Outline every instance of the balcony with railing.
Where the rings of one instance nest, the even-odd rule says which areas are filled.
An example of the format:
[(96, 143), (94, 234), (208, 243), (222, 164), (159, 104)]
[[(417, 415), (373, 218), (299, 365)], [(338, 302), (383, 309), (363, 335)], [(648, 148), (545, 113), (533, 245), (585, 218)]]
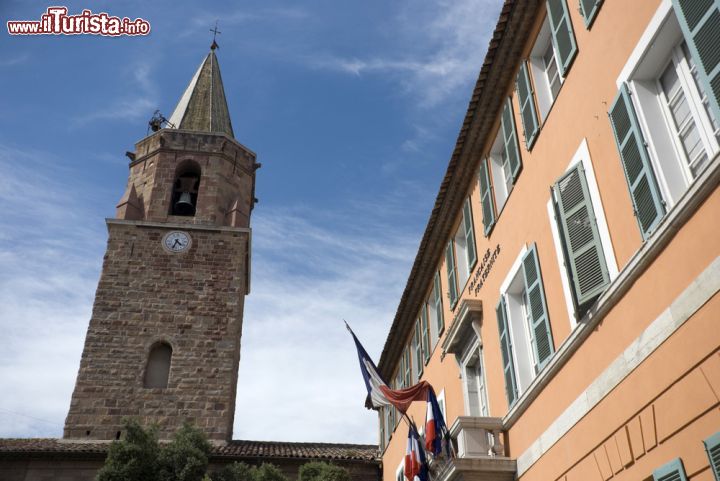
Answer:
[[(457, 313), (450, 326), (443, 345), (443, 355), (453, 354), (458, 362), (465, 387), (466, 412), (473, 415), (456, 417), (450, 428), (454, 457), (436, 459), (431, 466), (434, 481), (511, 481), (515, 479), (516, 469), (516, 461), (506, 456), (505, 443), (505, 434), (501, 418), (481, 416), (486, 410), (479, 382), (481, 364), (477, 363), (478, 353), (482, 346), (482, 340), (480, 336), (480, 326), (482, 322), (482, 303), (478, 300), (463, 300), (458, 307)], [(475, 382), (471, 379), (475, 375)]]

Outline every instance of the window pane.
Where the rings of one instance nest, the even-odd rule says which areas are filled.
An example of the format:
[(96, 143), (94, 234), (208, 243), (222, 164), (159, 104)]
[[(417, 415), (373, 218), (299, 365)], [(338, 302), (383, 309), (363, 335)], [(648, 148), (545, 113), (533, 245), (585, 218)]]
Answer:
[(685, 160), (694, 177), (707, 159), (707, 153), (701, 137), (698, 126), (691, 112), (686, 93), (683, 89), (676, 71), (677, 65), (672, 61), (660, 77), (660, 83), (664, 96), (664, 100), (671, 116), (671, 127), (682, 148)]
[(560, 88), (560, 79), (559, 74), (554, 56), (553, 44), (550, 42), (546, 51), (543, 56), (543, 59), (549, 87), (550, 87), (551, 95), (553, 100), (555, 99)]

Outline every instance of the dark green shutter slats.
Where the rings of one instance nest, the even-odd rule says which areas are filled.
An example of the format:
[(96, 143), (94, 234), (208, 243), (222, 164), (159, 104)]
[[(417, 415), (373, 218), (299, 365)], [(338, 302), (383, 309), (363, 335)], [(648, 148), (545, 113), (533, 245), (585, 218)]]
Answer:
[(474, 232), (474, 227), (472, 217), (472, 211), (470, 197), (468, 197), (465, 202), (463, 210), (463, 219), (465, 238), (467, 247), (468, 271), (472, 270), (477, 260), (477, 256)]
[(569, 262), (577, 304), (581, 306), (593, 299), (603, 291), (609, 283), (609, 276), (596, 223), (596, 219), (591, 201), (583, 167), (581, 162), (561, 177), (554, 186), (556, 199), (558, 206), (565, 247), (569, 258)]
[(517, 178), (521, 168), (522, 164), (520, 156), (515, 126), (513, 108), (511, 98), (507, 97), (501, 119), (501, 125), (503, 136), (505, 150), (512, 175), (514, 183)]
[(698, 73), (708, 95), (710, 105), (716, 119), (720, 119), (720, 0), (672, 0), (683, 34), (698, 67)]
[(577, 52), (577, 46), (567, 6), (566, 0), (546, 0), (547, 9), (552, 33), (552, 39), (554, 47), (560, 66), (560, 73), (564, 77)]
[(653, 472), (653, 481), (688, 481), (682, 463), (678, 457)]
[(440, 279), (440, 273), (436, 272), (434, 283), (435, 303), (436, 318), (435, 320), (437, 329), (438, 339), (442, 333), (444, 329), (444, 318), (442, 301), (442, 297)]
[(516, 88), (518, 96), (518, 101), (520, 108), (525, 140), (527, 149), (530, 150), (538, 132), (538, 120), (535, 108), (533, 94), (527, 65), (527, 61), (522, 61), (516, 81)]
[(423, 362), (427, 363), (430, 357), (431, 351), (429, 336), (427, 304), (424, 303), (421, 314), (422, 345), (423, 358)]
[(537, 361), (536, 371), (538, 372), (545, 366), (552, 356), (554, 349), (543, 285), (537, 251), (534, 243), (523, 258), (523, 267), (528, 307), (533, 335), (533, 347)]
[(720, 431), (704, 441), (704, 445), (709, 459), (711, 469), (715, 477), (715, 481), (720, 481)]
[(641, 131), (634, 110), (627, 85), (623, 84), (611, 108), (609, 114), (621, 160), (633, 203), (635, 213), (643, 238), (647, 238), (661, 220), (664, 213), (664, 209)]
[(487, 158), (480, 161), (479, 179), (482, 211), (483, 217), (484, 235), (487, 236), (491, 230), (495, 222), (494, 203), (492, 189), (490, 182), (489, 168)]
[(580, 8), (585, 22), (586, 28), (589, 28), (598, 12), (603, 1), (604, 0), (580, 0)]
[(448, 282), (448, 291), (451, 308), (454, 307), (457, 300), (457, 293), (456, 272), (454, 256), (454, 252), (453, 241), (451, 240), (448, 244), (446, 250), (446, 263)]
[(496, 308), (503, 366), (506, 388), (506, 393), (509, 407), (517, 400), (517, 389), (515, 377), (514, 364), (512, 354), (512, 346), (507, 321), (507, 317), (505, 303), (502, 297)]

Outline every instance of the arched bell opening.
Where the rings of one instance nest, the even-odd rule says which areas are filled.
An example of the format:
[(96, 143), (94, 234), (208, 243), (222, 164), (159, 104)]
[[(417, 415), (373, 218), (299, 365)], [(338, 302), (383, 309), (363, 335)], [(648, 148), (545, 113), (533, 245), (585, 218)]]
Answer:
[(170, 208), (170, 214), (180, 216), (194, 216), (196, 212), (197, 200), (201, 177), (201, 170), (199, 165), (192, 161), (185, 161), (178, 166), (173, 187), (173, 193)]

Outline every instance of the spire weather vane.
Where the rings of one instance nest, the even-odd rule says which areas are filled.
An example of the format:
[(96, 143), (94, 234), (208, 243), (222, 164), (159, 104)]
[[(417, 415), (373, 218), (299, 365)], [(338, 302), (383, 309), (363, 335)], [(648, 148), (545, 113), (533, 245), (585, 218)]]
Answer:
[(217, 34), (221, 34), (222, 32), (218, 30), (218, 22), (216, 19), (216, 23), (213, 29), (210, 29), (210, 32), (213, 32), (213, 41), (211, 46), (211, 50), (216, 50), (214, 49), (219, 48), (219, 46), (216, 41), (216, 36)]

